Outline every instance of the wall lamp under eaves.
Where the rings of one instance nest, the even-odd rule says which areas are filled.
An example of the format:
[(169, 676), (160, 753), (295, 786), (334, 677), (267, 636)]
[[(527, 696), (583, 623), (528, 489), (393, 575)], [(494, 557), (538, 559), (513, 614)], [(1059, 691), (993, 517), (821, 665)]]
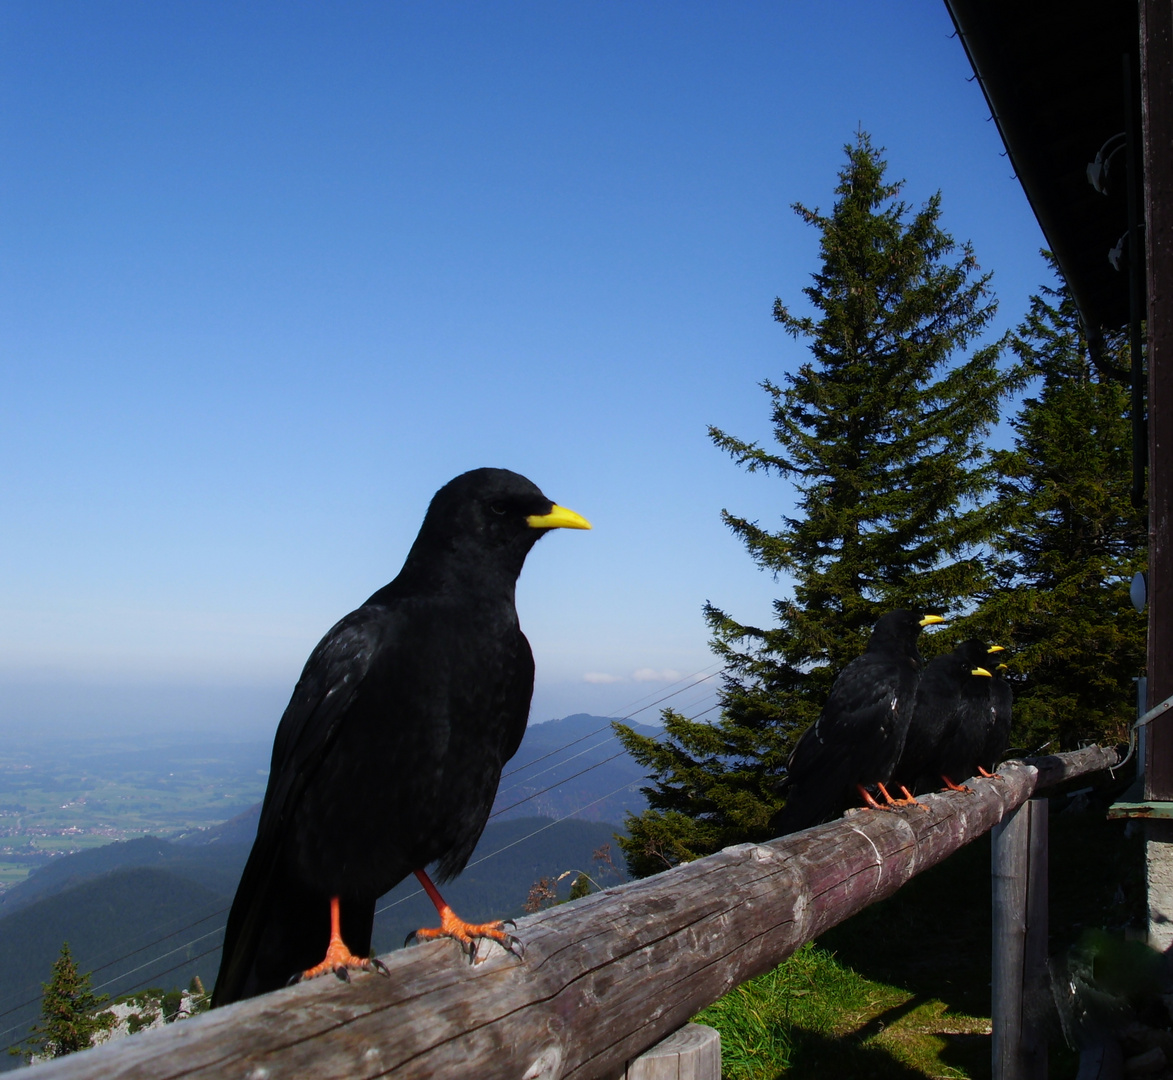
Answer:
[(1095, 160), (1087, 165), (1086, 175), (1089, 183), (1098, 193), (1107, 195), (1109, 175), (1111, 163), (1116, 154), (1125, 148), (1126, 142), (1126, 134), (1122, 132), (1108, 138), (1095, 156)]

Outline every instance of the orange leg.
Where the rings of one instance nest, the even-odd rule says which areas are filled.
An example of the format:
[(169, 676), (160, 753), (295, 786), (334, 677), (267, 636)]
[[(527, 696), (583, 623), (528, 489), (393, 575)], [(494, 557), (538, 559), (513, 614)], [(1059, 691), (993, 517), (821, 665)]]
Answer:
[(340, 930), (340, 897), (333, 897), (330, 902), (331, 920), (331, 936), (324, 960), (317, 965), (304, 971), (293, 978), (293, 982), (314, 978), (332, 971), (340, 978), (349, 981), (349, 970), (353, 969), (366, 971), (377, 970), (384, 974), (390, 974), (380, 961), (355, 956), (344, 943)]
[(857, 784), (856, 787), (861, 796), (864, 800), (867, 807), (878, 810), (887, 809), (877, 802), (862, 784)]
[(957, 785), (947, 776), (942, 773), (942, 779), (944, 782), (945, 786), (948, 790), (966, 793), (972, 793), (972, 789), (963, 785)]
[(457, 941), (468, 955), (471, 963), (475, 958), (478, 938), (488, 938), (496, 941), (520, 959), (522, 954), (521, 942), (505, 932), (505, 921), (499, 921), (483, 924), (470, 924), (459, 918), (445, 901), (425, 871), (419, 869), (414, 873), (436, 908), (441, 920), (440, 928), (425, 928), (417, 930), (408, 936), (405, 945), (413, 940), (428, 940), (444, 937), (450, 937)]
[(929, 810), (927, 806), (915, 799), (904, 786), (900, 786), (905, 796), (903, 799), (893, 799), (884, 784), (880, 783), (877, 786), (887, 802), (888, 808), (895, 808), (905, 806), (916, 806), (926, 811)]
[(989, 772), (979, 765), (978, 770), (980, 775), (985, 778), (996, 778), (999, 774)]

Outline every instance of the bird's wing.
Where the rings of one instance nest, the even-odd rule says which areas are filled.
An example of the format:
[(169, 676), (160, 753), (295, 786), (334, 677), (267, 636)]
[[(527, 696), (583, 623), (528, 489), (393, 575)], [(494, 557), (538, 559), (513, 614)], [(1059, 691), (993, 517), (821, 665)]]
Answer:
[(506, 691), (507, 709), (511, 722), (504, 725), (501, 764), (510, 760), (518, 750), (525, 733), (529, 714), (529, 705), (532, 697), (535, 668), (531, 650), (525, 635), (519, 630), (517, 634), (518, 642), (510, 670), (513, 677)]
[(790, 764), (800, 770), (829, 753), (839, 754), (862, 739), (878, 733), (878, 728), (894, 722), (896, 710), (905, 704), (899, 700), (901, 685), (900, 672), (890, 664), (875, 662), (866, 654), (847, 666), (836, 680), (818, 720), (804, 734), (795, 747)]
[(280, 722), (274, 744), (269, 781), (256, 839), (239, 885), (226, 928), (221, 967), (213, 997), (214, 1005), (237, 1000), (251, 970), (278, 873), (282, 827), (312, 774), (329, 749), (382, 641), (386, 640), (392, 624), (386, 609), (363, 607), (337, 623), (311, 654)]

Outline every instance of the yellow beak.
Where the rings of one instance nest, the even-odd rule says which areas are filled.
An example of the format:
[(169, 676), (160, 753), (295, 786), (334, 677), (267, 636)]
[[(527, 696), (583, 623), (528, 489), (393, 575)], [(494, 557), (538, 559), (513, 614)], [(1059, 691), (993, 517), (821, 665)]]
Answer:
[(1001, 651), (1005, 651), (1005, 647), (998, 645), (994, 645), (988, 648), (987, 652), (992, 654)]
[(946, 621), (942, 616), (929, 614), (923, 617), (919, 622), (919, 624), (922, 628), (927, 626), (941, 623)]
[(970, 675), (992, 677), (990, 672), (984, 668), (980, 667), (976, 667), (970, 671)]
[(591, 529), (592, 527), (587, 520), (572, 510), (555, 504), (550, 512), (544, 515), (529, 515), (526, 519), (528, 526), (532, 528), (558, 528)]

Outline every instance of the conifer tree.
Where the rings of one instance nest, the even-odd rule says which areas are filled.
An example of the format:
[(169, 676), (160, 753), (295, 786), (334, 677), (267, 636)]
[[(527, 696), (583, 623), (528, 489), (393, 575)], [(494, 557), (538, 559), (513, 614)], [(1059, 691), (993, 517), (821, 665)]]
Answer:
[(89, 974), (79, 973), (66, 941), (53, 967), (50, 981), (44, 984), (41, 1008), (42, 1020), (31, 1028), (29, 1039), (24, 1047), (14, 1049), (12, 1053), (57, 1058), (90, 1047), (97, 1033), (108, 1031), (116, 1020), (112, 1013), (98, 1011), (109, 995), (95, 996), (91, 990)]
[(777, 451), (710, 428), (713, 443), (749, 471), (773, 475), (797, 488), (797, 511), (772, 530), (726, 510), (722, 517), (762, 569), (791, 580), (792, 594), (774, 602), (775, 627), (747, 626), (713, 604), (704, 607), (714, 651), (725, 663), (719, 720), (712, 725), (665, 712), (665, 734), (656, 741), (617, 725), (627, 750), (650, 771), (649, 810), (627, 821), (630, 837), (622, 844), (632, 873), (647, 874), (738, 841), (765, 837), (768, 820), (781, 803), (775, 786), (794, 740), (817, 716), (835, 675), (864, 649), (871, 627), (882, 612), (900, 607), (955, 613), (987, 584), (981, 547), (990, 541), (994, 521), (984, 499), (992, 484), (983, 443), (1013, 378), (999, 371), (1000, 342), (963, 353), (987, 330), (996, 308), (969, 244), (959, 246), (941, 226), (939, 192), (915, 212), (900, 197), (902, 183), (885, 180), (886, 162), (863, 132), (847, 150), (830, 215), (796, 204), (794, 210), (820, 233), (821, 266), (804, 292), (814, 313), (800, 316), (776, 299), (773, 316), (791, 336), (809, 342), (810, 358), (778, 383), (766, 380)]
[[(982, 635), (1009, 646), (1008, 673), (1015, 689), (1014, 745), (1033, 751), (1049, 741), (1052, 749), (1072, 749), (1084, 741), (1123, 741), (1136, 710), (1132, 679), (1144, 673), (1146, 619), (1132, 608), (1128, 593), (1132, 576), (1146, 566), (1147, 536), (1143, 512), (1131, 506), (1131, 435), (1128, 386), (1102, 376), (1092, 364), (1075, 305), (1063, 285), (1032, 297), (1030, 312), (1018, 330), (1013, 345), (1026, 376), (1039, 380), (1035, 396), (1027, 398), (1014, 422), (1015, 448), (994, 454), (1002, 526), (994, 548), (1002, 558), (998, 583), (972, 621)], [(1131, 362), (1126, 333), (1106, 334), (1105, 351), (1113, 365), (1127, 371)]]

